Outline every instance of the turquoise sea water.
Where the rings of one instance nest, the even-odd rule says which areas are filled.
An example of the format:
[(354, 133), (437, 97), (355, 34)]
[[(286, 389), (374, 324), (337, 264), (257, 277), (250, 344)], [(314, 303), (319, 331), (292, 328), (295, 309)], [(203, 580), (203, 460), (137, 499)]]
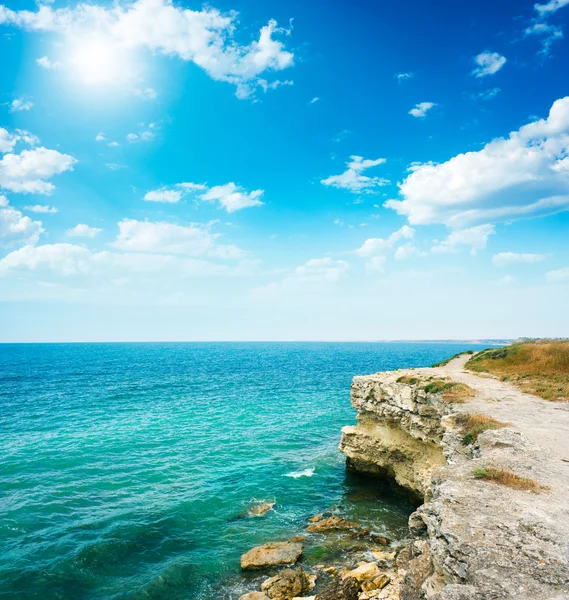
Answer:
[[(345, 475), (343, 456), (337, 451), (341, 426), (354, 423), (355, 413), (348, 402), (351, 377), (388, 369), (430, 365), (459, 351), (479, 347), (462, 344), (376, 343), (158, 343), (154, 344), (58, 344), (0, 345), (0, 598), (23, 599), (106, 600), (110, 599), (209, 600), (237, 597), (245, 589), (239, 573), (239, 555), (257, 544), (301, 534), (308, 516), (336, 505), (345, 514), (390, 537), (403, 536), (411, 504), (388, 490)], [(274, 509), (262, 518), (247, 517), (247, 507), (256, 500), (276, 501)]]

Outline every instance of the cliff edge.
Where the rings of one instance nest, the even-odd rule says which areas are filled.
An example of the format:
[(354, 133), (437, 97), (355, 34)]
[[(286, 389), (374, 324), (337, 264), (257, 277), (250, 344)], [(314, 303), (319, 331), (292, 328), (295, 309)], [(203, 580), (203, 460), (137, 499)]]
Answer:
[(411, 544), (397, 558), (401, 579), (400, 600), (569, 600), (569, 404), (550, 402), (522, 392), (510, 384), (491, 376), (481, 376), (463, 370), (469, 355), (462, 355), (439, 368), (401, 370), (354, 378), (351, 396), (353, 406), (358, 412), (358, 425), (344, 428), (340, 448), (346, 456), (348, 469), (393, 480), (424, 502), (410, 518)]

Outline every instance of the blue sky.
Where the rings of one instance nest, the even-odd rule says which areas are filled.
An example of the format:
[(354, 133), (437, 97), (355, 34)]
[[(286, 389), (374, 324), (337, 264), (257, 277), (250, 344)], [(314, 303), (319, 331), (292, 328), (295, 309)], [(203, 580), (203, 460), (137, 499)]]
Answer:
[(0, 341), (179, 340), (345, 340), (568, 336), (569, 266), (569, 1), (456, 3), (328, 2), (325, 9), (312, 3), (240, 0), (202, 3), (137, 0), (117, 3), (9, 2), (0, 7)]

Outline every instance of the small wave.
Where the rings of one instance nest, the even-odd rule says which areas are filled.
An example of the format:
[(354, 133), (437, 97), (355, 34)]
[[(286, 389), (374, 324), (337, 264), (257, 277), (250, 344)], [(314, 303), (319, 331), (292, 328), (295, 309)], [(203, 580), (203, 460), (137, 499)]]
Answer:
[(314, 476), (315, 468), (308, 468), (304, 470), (288, 473), (284, 476), (296, 479), (297, 479), (301, 477), (310, 477)]

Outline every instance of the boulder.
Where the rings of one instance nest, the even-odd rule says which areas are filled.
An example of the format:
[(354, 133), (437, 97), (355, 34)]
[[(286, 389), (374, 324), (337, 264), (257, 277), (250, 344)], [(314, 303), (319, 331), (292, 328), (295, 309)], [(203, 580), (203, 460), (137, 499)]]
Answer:
[(290, 565), (295, 563), (303, 552), (303, 546), (301, 543), (287, 542), (272, 542), (253, 548), (241, 556), (241, 569), (252, 569), (283, 565)]
[(359, 524), (354, 522), (350, 522), (338, 516), (332, 516), (313, 523), (306, 528), (306, 531), (313, 533), (318, 533), (333, 530), (347, 530), (359, 528)]
[(361, 587), (360, 582), (353, 578), (348, 578), (344, 579), (336, 579), (329, 584), (323, 591), (318, 593), (315, 600), (357, 600)]
[(373, 579), (380, 576), (382, 574), (377, 563), (373, 562), (365, 563), (343, 575), (343, 579), (352, 578), (360, 582)]
[(240, 597), (239, 600), (269, 600), (268, 596), (267, 596), (262, 592), (250, 592)]
[(272, 600), (290, 600), (294, 597), (298, 597), (307, 592), (314, 587), (315, 578), (306, 573), (301, 567), (297, 569), (285, 569), (277, 575), (266, 580), (261, 584), (261, 588)]
[(362, 590), (365, 592), (371, 592), (377, 590), (381, 590), (390, 583), (390, 578), (387, 574), (383, 573), (378, 576), (372, 579), (367, 580), (362, 583)]

